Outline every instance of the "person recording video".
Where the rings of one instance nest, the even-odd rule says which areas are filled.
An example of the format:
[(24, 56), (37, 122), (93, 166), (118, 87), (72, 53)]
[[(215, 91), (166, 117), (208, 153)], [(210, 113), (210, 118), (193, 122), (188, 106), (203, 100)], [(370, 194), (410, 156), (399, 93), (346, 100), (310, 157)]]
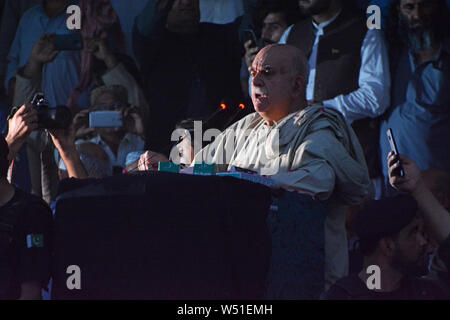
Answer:
[[(420, 170), (415, 162), (403, 155), (397, 155), (391, 151), (388, 155), (387, 162), (390, 184), (397, 190), (406, 194), (374, 201), (358, 214), (354, 227), (360, 239), (360, 249), (365, 259), (363, 269), (356, 275), (351, 275), (340, 280), (327, 292), (321, 297), (325, 299), (361, 299), (368, 300), (383, 299), (428, 299), (450, 299), (449, 280), (450, 254), (450, 214), (439, 202), (427, 186)], [(429, 263), (433, 250), (433, 239), (439, 244), (439, 249), (433, 260), (441, 259), (446, 266), (446, 270), (440, 272), (437, 279), (420, 278), (429, 274)], [(370, 289), (365, 285), (370, 275), (366, 271), (371, 264), (380, 267), (381, 279), (379, 288)]]
[(0, 137), (0, 255), (2, 261), (0, 265), (0, 298), (9, 300), (18, 299), (41, 299), (41, 289), (46, 287), (50, 277), (50, 270), (52, 243), (52, 213), (46, 203), (37, 197), (26, 193), (7, 181), (7, 171), (16, 154), (33, 130), (37, 129), (37, 113), (31, 106), (23, 105), (9, 121), (7, 138)]
[(86, 142), (90, 142), (98, 145), (105, 151), (117, 173), (121, 172), (126, 165), (126, 158), (129, 153), (143, 151), (145, 146), (144, 131), (144, 126), (140, 110), (136, 107), (129, 105), (128, 92), (125, 87), (118, 85), (112, 85), (110, 86), (102, 86), (93, 90), (91, 94), (91, 103), (92, 107), (77, 114), (74, 119), (74, 132), (77, 143)]
[(245, 52), (245, 61), (247, 68), (251, 67), (254, 59), (259, 51), (264, 47), (270, 44), (278, 43), (287, 27), (291, 24), (293, 19), (289, 12), (289, 8), (284, 4), (273, 2), (275, 3), (268, 3), (262, 6), (259, 10), (258, 24), (262, 26), (260, 31), (261, 37), (258, 41), (253, 30), (245, 30), (246, 40), (244, 44)]
[[(450, 266), (450, 214), (432, 193), (425, 183), (420, 170), (416, 163), (404, 155), (397, 156), (392, 151), (388, 155), (389, 181), (392, 186), (399, 191), (407, 193), (412, 195), (416, 201), (425, 221), (425, 223), (430, 234), (440, 245), (439, 254), (449, 268)], [(403, 177), (399, 176), (398, 171), (401, 166), (404, 173)]]

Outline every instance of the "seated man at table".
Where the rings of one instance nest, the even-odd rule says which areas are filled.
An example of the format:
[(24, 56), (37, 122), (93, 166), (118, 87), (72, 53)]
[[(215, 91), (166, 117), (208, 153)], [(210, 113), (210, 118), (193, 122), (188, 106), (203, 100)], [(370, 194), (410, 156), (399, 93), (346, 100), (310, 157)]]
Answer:
[(354, 132), (338, 112), (319, 105), (308, 106), (305, 93), (308, 76), (308, 68), (306, 58), (300, 50), (290, 45), (270, 45), (261, 50), (256, 57), (252, 66), (252, 99), (256, 111), (231, 126), (216, 137), (215, 141), (196, 154), (194, 163), (207, 162), (222, 166), (227, 169), (232, 165), (255, 171), (262, 175), (270, 176), (279, 186), (313, 196), (319, 200), (332, 200), (333, 208), (327, 217), (325, 224), (325, 277), (327, 289), (334, 281), (348, 274), (348, 257), (345, 224), (345, 205), (359, 205), (369, 195), (370, 181), (367, 168), (361, 147)]

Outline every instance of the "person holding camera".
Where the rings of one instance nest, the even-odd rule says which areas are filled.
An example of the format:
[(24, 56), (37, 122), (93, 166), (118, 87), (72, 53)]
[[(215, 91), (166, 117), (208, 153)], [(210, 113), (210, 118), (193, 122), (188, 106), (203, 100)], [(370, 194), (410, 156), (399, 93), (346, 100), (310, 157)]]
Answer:
[(131, 152), (143, 151), (145, 146), (144, 131), (143, 121), (138, 108), (128, 104), (128, 94), (125, 87), (118, 85), (99, 87), (93, 90), (91, 96), (91, 108), (83, 111), (76, 115), (73, 122), (77, 143), (90, 142), (101, 146), (108, 156), (112, 165), (117, 173), (121, 172), (125, 166), (127, 154)]
[(47, 286), (50, 276), (52, 241), (52, 214), (50, 208), (38, 197), (26, 193), (8, 182), (7, 177), (7, 172), (15, 155), (31, 133), (37, 126), (37, 113), (31, 106), (23, 105), (9, 121), (9, 128), (6, 138), (0, 137), (0, 267), (0, 300), (27, 299), (41, 299), (41, 289)]
[[(80, 96), (75, 95), (77, 101), (81, 101), (83, 96), (94, 88), (105, 85), (120, 85), (126, 88), (128, 103), (137, 106), (144, 119), (147, 112), (147, 103), (135, 77), (129, 72), (130, 68), (126, 59), (122, 56), (115, 54), (103, 39), (91, 38), (84, 40), (84, 52), (92, 55), (94, 59), (92, 81), (90, 88)], [(55, 199), (58, 182), (57, 167), (53, 159), (53, 153), (54, 147), (49, 143), (50, 137), (41, 131), (37, 131), (31, 135), (27, 145), (27, 153), (29, 164), (32, 190), (35, 195), (42, 195), (46, 200)], [(56, 49), (52, 39), (54, 35), (42, 35), (33, 47), (30, 58), (24, 68), (19, 70), (16, 77), (14, 100), (14, 106), (29, 102), (32, 96), (44, 88), (42, 81), (43, 75), (42, 71), (44, 66), (52, 62), (61, 53)], [(74, 116), (79, 110), (78, 104), (72, 104), (70, 108)], [(49, 100), (51, 109), (55, 107)]]

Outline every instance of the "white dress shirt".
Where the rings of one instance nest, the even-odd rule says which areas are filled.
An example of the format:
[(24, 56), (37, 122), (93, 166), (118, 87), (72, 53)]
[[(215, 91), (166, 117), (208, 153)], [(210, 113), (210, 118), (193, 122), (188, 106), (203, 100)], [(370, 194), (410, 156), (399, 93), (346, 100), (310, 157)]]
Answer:
[[(390, 104), (390, 83), (389, 60), (387, 46), (382, 31), (374, 29), (367, 32), (361, 48), (361, 67), (358, 81), (359, 85), (358, 89), (346, 95), (340, 95), (328, 100), (322, 102), (325, 107), (336, 109), (341, 112), (346, 120), (350, 123), (357, 120), (369, 117), (374, 118), (384, 113)], [(321, 37), (324, 33), (324, 28), (337, 18), (336, 17), (324, 23), (318, 25), (313, 22), (316, 35), (315, 41), (309, 61), (310, 72), (307, 89), (307, 101), (314, 101), (314, 88), (316, 72), (318, 45)], [(286, 44), (289, 35), (293, 25), (286, 29), (279, 42), (281, 44)]]

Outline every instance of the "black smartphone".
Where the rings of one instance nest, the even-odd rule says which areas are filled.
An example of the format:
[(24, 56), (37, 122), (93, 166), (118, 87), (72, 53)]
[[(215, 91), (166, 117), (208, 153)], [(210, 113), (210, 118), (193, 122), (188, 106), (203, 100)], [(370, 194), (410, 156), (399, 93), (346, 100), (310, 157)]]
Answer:
[(73, 51), (82, 50), (83, 48), (83, 43), (81, 35), (77, 33), (73, 33), (75, 34), (57, 34), (52, 37), (52, 40), (56, 50), (61, 51)]
[[(391, 128), (389, 128), (386, 132), (390, 145), (391, 149), (394, 153), (398, 157), (399, 154), (398, 151), (394, 137), (393, 132)], [(398, 174), (401, 178), (402, 177), (404, 176), (404, 172), (401, 163), (400, 158), (398, 158), (399, 164), (400, 162), (400, 165), (396, 171), (398, 170)]]
[(252, 42), (250, 47), (256, 47), (258, 43), (257, 38), (253, 30), (251, 29), (245, 29), (244, 32), (244, 43), (248, 42), (247, 41), (251, 40)]

